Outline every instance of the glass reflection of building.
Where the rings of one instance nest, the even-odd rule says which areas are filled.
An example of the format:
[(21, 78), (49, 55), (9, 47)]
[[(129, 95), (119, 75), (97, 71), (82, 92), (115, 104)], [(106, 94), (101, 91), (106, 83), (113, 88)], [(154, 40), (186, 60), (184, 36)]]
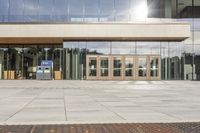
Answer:
[[(64, 41), (63, 44), (58, 45), (48, 44), (50, 45), (33, 44), (35, 45), (17, 44), (18, 45), (10, 44), (8, 45), (0, 44), (0, 79), (36, 79), (36, 66), (40, 65), (42, 60), (53, 60), (54, 64), (53, 68), (55, 72), (61, 72), (61, 79), (86, 79), (86, 55), (130, 55), (134, 56), (141, 55), (161, 55), (161, 79), (166, 80), (185, 80), (200, 79), (200, 13), (200, 0), (8, 0), (0, 0), (0, 23), (79, 23), (102, 22), (126, 22), (161, 21), (171, 19), (174, 21), (191, 23), (191, 37), (182, 42), (174, 41), (125, 41), (97, 41)], [(130, 59), (126, 59), (125, 74), (129, 77), (135, 73), (131, 66), (135, 63)], [(108, 61), (105, 56), (101, 61), (101, 66), (102, 76), (107, 76), (109, 72), (108, 67)], [(148, 8), (148, 18), (138, 18), (138, 14), (142, 9), (137, 7), (146, 7)], [(116, 75), (120, 75), (121, 64), (121, 59), (116, 59), (114, 65), (114, 70)], [(157, 75), (157, 71), (154, 67), (157, 61), (152, 58), (150, 66), (151, 70), (151, 75)], [(91, 75), (95, 75), (97, 71), (95, 67), (91, 70)], [(97, 66), (95, 60), (92, 60), (91, 66)], [(145, 71), (141, 71), (139, 75), (146, 75)]]

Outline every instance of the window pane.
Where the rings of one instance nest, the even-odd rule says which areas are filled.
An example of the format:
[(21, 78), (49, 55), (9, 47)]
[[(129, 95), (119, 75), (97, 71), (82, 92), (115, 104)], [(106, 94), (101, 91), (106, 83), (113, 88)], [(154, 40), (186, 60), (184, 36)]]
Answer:
[(114, 19), (114, 0), (100, 0), (100, 6), (99, 4), (100, 10), (100, 21), (113, 21)]
[(66, 21), (68, 17), (67, 14), (68, 16), (68, 11), (67, 13), (68, 9), (67, 1), (65, 0), (56, 0), (54, 4), (54, 15), (53, 19), (58, 22), (62, 21)]
[(112, 42), (112, 54), (135, 54), (135, 42)]
[(69, 0), (69, 15), (70, 21), (79, 21), (77, 22), (82, 21), (83, 21), (83, 0)]
[(66, 15), (67, 13), (67, 1), (65, 0), (56, 0), (54, 3), (54, 14), (59, 15)]
[(193, 13), (192, 4), (192, 0), (178, 0), (178, 4), (177, 7), (178, 7), (177, 11), (178, 9), (177, 14), (178, 12), (177, 16), (182, 18), (186, 18), (193, 17), (192, 11)]
[(133, 69), (134, 65), (133, 58), (129, 57), (126, 57), (125, 60), (125, 76), (129, 76), (129, 77), (133, 76)]
[(24, 14), (27, 15), (37, 15), (38, 5), (38, 0), (24, 0), (24, 5), (25, 3), (24, 8)]
[(151, 57), (150, 60), (150, 76), (153, 77), (157, 77), (158, 75), (158, 71), (159, 67), (158, 69), (159, 65), (159, 58), (157, 57)]
[(53, 11), (53, 3), (54, 5), (53, 0), (40, 0), (39, 3), (39, 13), (40, 21), (47, 21), (51, 20), (51, 18)]
[(18, 1), (14, 0), (10, 0), (10, 4), (9, 11), (10, 9), (9, 13), (10, 13), (9, 17), (9, 21), (16, 22), (24, 20), (23, 19), (23, 8), (24, 4), (23, 0), (16, 0)]
[(9, 1), (7, 0), (0, 0), (0, 22), (2, 22), (7, 21), (8, 17)]
[(138, 76), (141, 77), (146, 77), (147, 75), (147, 61), (146, 57), (139, 57), (138, 62)]
[(63, 48), (67, 48), (72, 49), (70, 48), (74, 49), (79, 48), (79, 43), (76, 41), (71, 41), (73, 42), (68, 41), (63, 43)]
[(100, 75), (104, 77), (109, 75), (109, 59), (106, 57), (101, 57), (100, 62), (100, 72), (101, 74)]
[(8, 15), (9, 3), (9, 1), (7, 0), (0, 0), (0, 15)]
[(116, 14), (124, 14), (122, 15), (126, 14), (129, 14), (129, 0), (115, 0), (115, 8)]
[(10, 12), (8, 12), (12, 15), (22, 15), (23, 13), (23, 7), (24, 5), (23, 0), (10, 0), (10, 8), (9, 6)]
[(97, 76), (97, 69), (96, 71), (97, 67), (97, 61), (95, 57), (93, 58), (94, 57), (90, 57), (89, 60), (89, 76), (93, 77)]
[(113, 76), (117, 77), (115, 76), (121, 76), (121, 74), (122, 62), (121, 57), (114, 57), (113, 60)]
[(100, 0), (100, 10), (101, 14), (112, 14), (114, 10), (114, 0)]
[(141, 55), (142, 54), (160, 54), (160, 42), (137, 42), (137, 54)]
[(86, 3), (84, 3), (85, 7), (85, 21), (95, 22), (98, 21), (98, 10), (99, 12), (98, 0), (87, 0), (83, 1)]
[(38, 11), (38, 0), (24, 0), (24, 21), (27, 21), (25, 22), (29, 21), (33, 22), (31, 21), (37, 21), (38, 19), (38, 15), (37, 17)]
[(52, 14), (53, 6), (53, 0), (39, 0), (39, 14), (42, 15), (51, 15)]
[(131, 20), (144, 19), (146, 16), (147, 18), (147, 9), (148, 11), (147, 6), (147, 0), (131, 0), (130, 8), (130, 12)]
[(85, 8), (85, 15), (97, 15), (98, 13), (98, 7), (99, 9), (98, 4), (98, 0), (86, 0), (84, 1), (85, 3), (84, 2)]
[(115, 20), (118, 21), (128, 21), (129, 19), (129, 13), (130, 5), (129, 0), (115, 0), (115, 14), (116, 12), (115, 16)]
[(105, 54), (109, 54), (110, 52), (110, 42), (87, 42), (87, 49), (88, 49), (90, 54), (98, 54), (102, 55)]
[(128, 14), (126, 15), (116, 15), (115, 17), (115, 21), (129, 21), (130, 20), (130, 16)]

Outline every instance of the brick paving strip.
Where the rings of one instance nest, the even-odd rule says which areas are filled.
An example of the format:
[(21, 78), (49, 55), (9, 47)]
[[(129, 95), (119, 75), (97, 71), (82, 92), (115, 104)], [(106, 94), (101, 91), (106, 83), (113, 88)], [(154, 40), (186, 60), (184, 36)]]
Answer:
[(137, 123), (117, 124), (79, 124), (59, 125), (1, 125), (0, 128), (0, 133), (200, 133), (200, 122), (196, 122), (198, 123)]

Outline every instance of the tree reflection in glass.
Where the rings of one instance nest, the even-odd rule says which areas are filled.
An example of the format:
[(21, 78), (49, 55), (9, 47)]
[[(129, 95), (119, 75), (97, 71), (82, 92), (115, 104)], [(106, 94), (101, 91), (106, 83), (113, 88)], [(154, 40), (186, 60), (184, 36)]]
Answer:
[(138, 60), (138, 76), (141, 77), (146, 77), (147, 75), (147, 61), (145, 57), (140, 57)]
[(113, 67), (114, 71), (113, 69), (114, 73), (113, 76), (117, 76), (115, 77), (120, 76), (121, 76), (121, 66), (122, 68), (121, 58), (119, 57), (114, 57), (113, 63), (114, 69)]

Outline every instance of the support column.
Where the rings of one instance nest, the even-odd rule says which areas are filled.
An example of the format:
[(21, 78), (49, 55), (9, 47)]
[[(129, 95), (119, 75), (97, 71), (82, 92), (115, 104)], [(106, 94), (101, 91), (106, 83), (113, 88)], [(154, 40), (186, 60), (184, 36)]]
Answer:
[(2, 77), (3, 71), (3, 63), (4, 57), (3, 59), (4, 55), (4, 53), (1, 49), (0, 51), (0, 80), (1, 80), (3, 76)]

